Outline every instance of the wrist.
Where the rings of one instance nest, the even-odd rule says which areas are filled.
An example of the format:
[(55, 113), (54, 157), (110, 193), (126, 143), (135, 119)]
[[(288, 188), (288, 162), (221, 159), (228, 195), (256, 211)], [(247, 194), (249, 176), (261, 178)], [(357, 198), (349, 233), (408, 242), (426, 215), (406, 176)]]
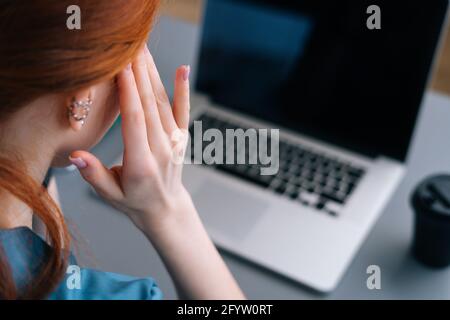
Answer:
[(156, 247), (160, 244), (177, 239), (185, 237), (205, 230), (196, 209), (189, 195), (188, 197), (179, 203), (175, 203), (170, 206), (164, 212), (157, 220), (153, 219), (153, 220), (148, 219), (144, 224), (142, 230), (146, 236)]

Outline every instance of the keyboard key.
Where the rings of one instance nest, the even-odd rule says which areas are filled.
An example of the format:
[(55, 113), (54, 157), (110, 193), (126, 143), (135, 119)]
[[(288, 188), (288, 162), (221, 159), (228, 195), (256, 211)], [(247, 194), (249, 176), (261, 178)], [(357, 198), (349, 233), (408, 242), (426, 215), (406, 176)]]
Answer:
[(319, 199), (319, 197), (317, 194), (306, 192), (302, 193), (301, 193), (299, 198), (304, 201), (310, 205), (314, 205), (318, 203)]
[(292, 174), (291, 176), (288, 172), (280, 171), (276, 174), (277, 179), (279, 179), (285, 181), (289, 181), (292, 176)]
[(329, 211), (325, 210), (325, 212), (326, 212), (330, 215), (334, 217), (338, 217), (339, 215), (339, 213), (333, 211)]
[(329, 213), (334, 216), (335, 216), (339, 215), (342, 211), (343, 210), (343, 206), (337, 203), (329, 201), (325, 205), (325, 211)]
[(236, 169), (232, 168), (235, 166), (225, 165), (218, 165), (216, 168), (221, 171), (223, 171), (232, 175), (240, 178), (244, 180), (258, 185), (264, 188), (268, 188), (271, 182), (272, 181), (270, 181), (266, 179), (261, 179), (260, 176), (256, 175), (250, 175), (245, 172), (240, 171), (236, 171)]
[(298, 198), (300, 194), (300, 188), (293, 185), (288, 189), (287, 193), (290, 198), (293, 199), (293, 200)]
[(348, 174), (354, 177), (357, 177), (358, 178), (362, 176), (364, 172), (364, 170), (357, 168), (352, 168), (350, 167), (348, 171)]
[(280, 184), (277, 188), (276, 186), (275, 191), (276, 192), (280, 194), (284, 194), (286, 192), (287, 186), (285, 183)]
[(329, 200), (342, 204), (345, 202), (345, 196), (343, 196), (338, 193), (331, 192), (324, 190), (323, 190), (320, 195), (322, 197), (328, 200)]
[(324, 201), (320, 201), (316, 204), (315, 208), (316, 206), (316, 209), (321, 210), (323, 210), (325, 207), (325, 203)]

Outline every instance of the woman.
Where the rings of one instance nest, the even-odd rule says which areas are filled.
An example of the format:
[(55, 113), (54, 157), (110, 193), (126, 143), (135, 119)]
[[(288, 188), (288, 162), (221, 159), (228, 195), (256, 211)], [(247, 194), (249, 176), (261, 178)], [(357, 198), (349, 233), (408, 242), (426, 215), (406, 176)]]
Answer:
[[(129, 217), (156, 248), (173, 278), (180, 297), (196, 299), (240, 299), (244, 296), (205, 231), (188, 193), (181, 183), (181, 165), (173, 157), (183, 152), (182, 134), (189, 126), (189, 66), (181, 66), (176, 73), (173, 109), (170, 104), (151, 55), (145, 44), (158, 6), (158, 0), (113, 0), (89, 1), (40, 0), (36, 1), (2, 1), (0, 7), (0, 188), (0, 298), (7, 299), (161, 299), (161, 292), (151, 278), (141, 279), (87, 269), (81, 269), (81, 284), (70, 285), (66, 270), (74, 261), (69, 252), (70, 240), (62, 213), (42, 185), (49, 167), (77, 166), (82, 176), (102, 197)], [(95, 156), (86, 151), (97, 143), (116, 119), (120, 111), (122, 118), (122, 130), (125, 149), (122, 166), (107, 169)], [(81, 30), (68, 30), (66, 8), (75, 3), (81, 8)], [(41, 221), (47, 232), (47, 243), (31, 231), (33, 216)]]

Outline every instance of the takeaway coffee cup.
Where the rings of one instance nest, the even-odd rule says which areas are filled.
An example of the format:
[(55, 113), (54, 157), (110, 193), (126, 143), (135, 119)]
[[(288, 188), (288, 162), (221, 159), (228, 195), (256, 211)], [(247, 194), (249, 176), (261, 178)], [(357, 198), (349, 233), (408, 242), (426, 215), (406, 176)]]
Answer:
[(413, 208), (415, 212), (413, 251), (415, 258), (424, 264), (431, 267), (440, 268), (446, 267), (450, 265), (450, 175), (437, 175), (428, 178), (421, 182), (414, 191), (411, 200)]

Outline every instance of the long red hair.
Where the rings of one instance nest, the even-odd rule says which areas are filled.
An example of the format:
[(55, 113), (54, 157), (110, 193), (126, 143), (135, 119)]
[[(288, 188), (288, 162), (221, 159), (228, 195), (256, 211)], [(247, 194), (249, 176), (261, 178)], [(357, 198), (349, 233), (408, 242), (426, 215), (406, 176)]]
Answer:
[[(70, 93), (113, 78), (135, 57), (139, 49), (147, 39), (159, 4), (159, 0), (48, 0), (30, 1), (2, 0), (0, 7), (0, 126), (15, 112), (40, 96), (56, 93)], [(0, 138), (0, 192), (8, 192), (30, 207), (45, 225), (48, 239), (53, 249), (47, 257), (38, 274), (22, 293), (18, 291), (12, 278), (12, 272), (0, 243), (0, 299), (37, 299), (46, 298), (55, 288), (64, 276), (67, 264), (70, 239), (63, 215), (40, 182), (32, 179), (27, 171), (26, 162), (11, 158), (4, 148)], [(69, 30), (65, 24), (69, 16), (66, 11), (70, 5), (78, 5), (81, 10), (81, 30)]]

